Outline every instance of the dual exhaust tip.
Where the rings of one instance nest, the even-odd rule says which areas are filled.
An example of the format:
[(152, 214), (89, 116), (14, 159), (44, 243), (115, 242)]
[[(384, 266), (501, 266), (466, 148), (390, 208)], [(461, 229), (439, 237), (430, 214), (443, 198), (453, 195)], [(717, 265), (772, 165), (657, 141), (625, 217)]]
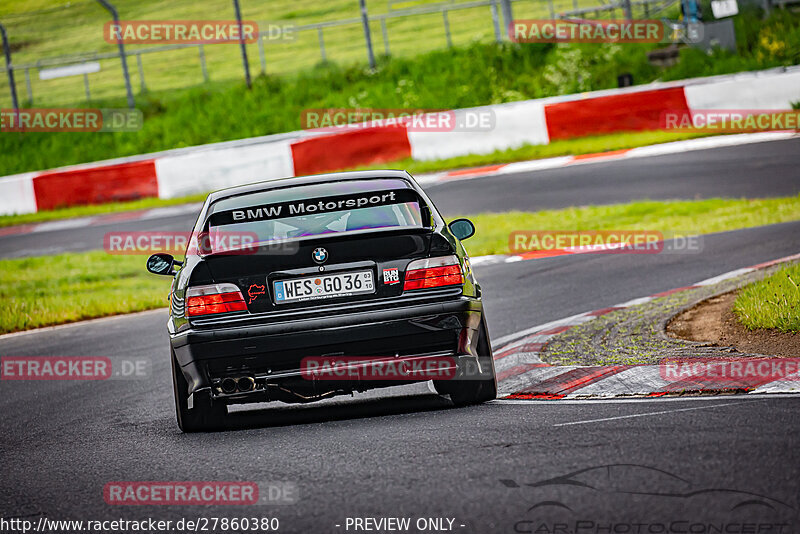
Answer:
[(232, 394), (237, 392), (248, 392), (255, 389), (255, 381), (253, 377), (246, 376), (237, 378), (229, 377), (224, 378), (220, 383), (220, 387), (223, 393), (228, 394)]

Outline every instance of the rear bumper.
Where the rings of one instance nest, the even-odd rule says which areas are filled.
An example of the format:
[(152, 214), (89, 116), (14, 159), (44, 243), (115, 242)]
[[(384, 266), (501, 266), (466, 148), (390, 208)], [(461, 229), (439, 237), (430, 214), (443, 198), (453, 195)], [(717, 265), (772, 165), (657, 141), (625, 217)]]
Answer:
[[(352, 313), (344, 313), (323, 317), (255, 325), (187, 330), (171, 337), (171, 344), (180, 367), (189, 385), (189, 394), (208, 388), (214, 396), (229, 402), (254, 402), (269, 400), (271, 387), (286, 388), (314, 395), (333, 390), (361, 390), (394, 385), (404, 382), (387, 381), (367, 382), (360, 379), (339, 381), (312, 381), (301, 376), (301, 362), (305, 357), (332, 356), (384, 358), (397, 355), (412, 359), (452, 356), (457, 360), (477, 358), (477, 332), (481, 323), (483, 311), (481, 299), (462, 296), (451, 300)], [(219, 384), (223, 378), (248, 376), (256, 378), (256, 387), (253, 391), (228, 395), (222, 393)]]

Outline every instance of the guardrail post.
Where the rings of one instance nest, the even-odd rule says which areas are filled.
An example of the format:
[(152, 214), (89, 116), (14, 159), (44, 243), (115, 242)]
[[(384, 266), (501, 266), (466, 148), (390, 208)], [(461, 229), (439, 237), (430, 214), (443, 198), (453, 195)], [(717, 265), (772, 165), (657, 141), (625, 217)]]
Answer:
[(362, 24), (364, 31), (368, 56), (369, 65), (371, 69), (375, 69), (376, 65), (372, 43), (368, 14), (365, 2), (365, 0), (359, 0)]
[(447, 13), (447, 9), (443, 9), (442, 12), (445, 32), (446, 36), (447, 46), (452, 49), (453, 46), (451, 35), (449, 21)]
[[(122, 62), (123, 73), (125, 81), (128, 107), (132, 109), (135, 107), (135, 104), (130, 79), (123, 42), (121, 36), (117, 40), (119, 50), (119, 54)], [(118, 12), (115, 7), (106, 0), (96, 0), (111, 13), (114, 22), (117, 28), (120, 28)]]
[(500, 31), (500, 27), (498, 17), (497, 0), (493, 0), (490, 6), (493, 25), (494, 26), (495, 38), (498, 43), (502, 42), (502, 37)]
[(263, 42), (263, 38), (259, 33), (258, 40), (258, 46), (261, 65), (261, 72), (266, 75), (266, 68), (265, 47)]
[(201, 67), (204, 82), (208, 82), (209, 78), (207, 70), (203, 44), (199, 44), (198, 48), (199, 52), (199, 56)]
[(26, 68), (25, 71), (26, 84), (26, 88), (29, 106), (33, 104), (33, 98), (31, 84), (29, 69), (30, 68)]
[(0, 23), (0, 33), (2, 36), (2, 41), (4, 52), (7, 71), (11, 93), (13, 110), (19, 109), (15, 82), (14, 80), (13, 67), (11, 59), (10, 44), (9, 46), (6, 30), (4, 26)]
[(624, 13), (624, 18), (627, 20), (632, 20), (633, 18), (631, 3), (631, 0), (622, 0), (622, 5)]
[(137, 53), (137, 65), (140, 78), (140, 85), (142, 93), (147, 91), (147, 89), (143, 69), (142, 61), (141, 57), (141, 53)]
[(91, 102), (91, 96), (89, 83), (88, 74), (84, 72), (83, 77), (85, 93), (85, 94), (87, 102)]
[(390, 56), (390, 49), (388, 37), (388, 32), (385, 17), (381, 17), (381, 26), (382, 34), (384, 45), (384, 52), (386, 56)]
[(501, 6), (504, 23), (504, 30), (503, 34), (507, 37), (509, 36), (509, 28), (513, 21), (513, 13), (511, 4), (511, 0), (501, 0)]
[(327, 61), (326, 56), (325, 46), (324, 42), (323, 29), (322, 27), (318, 27), (318, 39), (320, 48), (321, 58), (323, 63)]
[(246, 84), (248, 89), (252, 87), (248, 60), (245, 41), (243, 33), (243, 27), (240, 8), (239, 4), (239, 0), (233, 0), (234, 8), (239, 31), (239, 40), (245, 75)]

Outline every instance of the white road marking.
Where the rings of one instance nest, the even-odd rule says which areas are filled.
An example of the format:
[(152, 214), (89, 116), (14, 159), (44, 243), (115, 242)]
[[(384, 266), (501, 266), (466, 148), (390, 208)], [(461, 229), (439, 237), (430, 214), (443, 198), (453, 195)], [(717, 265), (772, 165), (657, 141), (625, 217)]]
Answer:
[(588, 420), (554, 424), (553, 426), (557, 427), (604, 422), (617, 420), (641, 417), (661, 415), (680, 412), (695, 410), (729, 406), (737, 404), (739, 402), (731, 402), (727, 403), (717, 404), (709, 406), (702, 406), (676, 409), (672, 410), (666, 410), (655, 412), (642, 413)]
[(704, 286), (713, 285), (719, 282), (734, 278), (734, 277), (752, 272), (754, 269), (750, 267), (735, 270), (704, 280), (693, 285), (700, 286)]
[(66, 219), (53, 221), (49, 222), (39, 223), (32, 229), (32, 233), (46, 232), (78, 228), (89, 226), (95, 218), (79, 218), (77, 219)]
[(527, 335), (546, 330), (563, 326), (573, 326), (594, 318), (593, 316), (589, 316), (585, 313), (582, 313), (553, 321), (522, 330), (493, 340), (493, 345), (502, 348), (510, 342)]
[(625, 308), (647, 303), (654, 299), (651, 295), (646, 297), (642, 297), (633, 299), (616, 305), (615, 307)]
[[(451, 174), (447, 171), (416, 176), (418, 183), (431, 187), (446, 183), (468, 179), (485, 178), (512, 173), (541, 171), (569, 166), (602, 163), (619, 160), (678, 154), (690, 151), (702, 150), (789, 139), (798, 135), (793, 131), (771, 131), (764, 132), (723, 135), (704, 138), (662, 143), (632, 148), (620, 154), (593, 154), (592, 158), (577, 158), (573, 155), (536, 160), (509, 163), (492, 170), (483, 170), (479, 167), (475, 168), (473, 173), (465, 173), (460, 176)], [(467, 169), (457, 169), (462, 172)]]
[(199, 214), (203, 204), (201, 203), (191, 203), (187, 204), (155, 208), (154, 208), (142, 213), (137, 220), (142, 220), (164, 218), (191, 213)]
[[(730, 394), (720, 395), (693, 396), (635, 397), (609, 398), (599, 399), (595, 398), (575, 399), (561, 399), (557, 400), (537, 399), (526, 400), (522, 399), (497, 399), (484, 403), (492, 405), (546, 405), (554, 406), (567, 404), (574, 405), (590, 404), (594, 405), (603, 404), (642, 403), (696, 402), (707, 401), (718, 401), (722, 398), (730, 398)], [(769, 399), (779, 398), (783, 399), (787, 398), (800, 399), (800, 395), (793, 393), (751, 393), (744, 397), (734, 397), (738, 400)]]

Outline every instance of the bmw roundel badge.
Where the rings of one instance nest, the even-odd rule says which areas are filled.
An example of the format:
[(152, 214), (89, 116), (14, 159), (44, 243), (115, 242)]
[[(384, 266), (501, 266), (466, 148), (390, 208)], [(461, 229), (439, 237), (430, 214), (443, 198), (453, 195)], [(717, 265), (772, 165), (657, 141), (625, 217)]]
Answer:
[(320, 247), (315, 249), (312, 254), (313, 260), (318, 264), (322, 264), (326, 262), (328, 258), (328, 251), (324, 248)]

